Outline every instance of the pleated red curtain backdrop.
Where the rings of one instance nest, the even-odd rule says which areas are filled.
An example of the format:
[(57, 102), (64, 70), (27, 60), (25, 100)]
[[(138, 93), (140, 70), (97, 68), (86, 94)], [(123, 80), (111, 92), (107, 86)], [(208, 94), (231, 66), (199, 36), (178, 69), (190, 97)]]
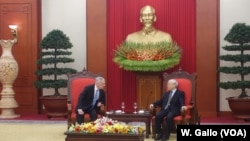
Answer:
[(133, 109), (133, 103), (136, 102), (136, 77), (134, 72), (126, 71), (122, 69), (116, 64), (112, 60), (114, 56), (114, 51), (117, 47), (117, 45), (121, 44), (129, 33), (135, 32), (141, 29), (142, 25), (139, 20), (139, 13), (141, 8), (146, 5), (152, 5), (156, 10), (157, 22), (156, 20), (155, 26), (157, 29), (162, 30), (171, 34), (173, 38), (180, 46), (183, 50), (182, 58), (180, 64), (174, 68), (168, 71), (170, 72), (180, 67), (187, 72), (192, 73), (196, 71), (195, 57), (196, 53), (195, 51), (196, 49), (196, 39), (195, 35), (196, 31), (196, 10), (196, 0), (108, 0), (107, 23), (107, 73), (107, 82), (108, 104), (108, 109), (113, 109), (115, 110), (120, 109), (120, 105), (122, 101), (126, 103), (126, 109), (132, 111)]

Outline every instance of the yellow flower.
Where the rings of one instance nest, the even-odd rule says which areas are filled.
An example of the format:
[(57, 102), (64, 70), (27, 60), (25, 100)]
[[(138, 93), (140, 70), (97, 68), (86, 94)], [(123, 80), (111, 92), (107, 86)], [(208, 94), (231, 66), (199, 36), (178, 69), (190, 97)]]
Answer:
[(123, 127), (122, 134), (127, 134), (129, 130), (128, 129), (127, 127)]
[(118, 122), (108, 118), (102, 118), (104, 119), (99, 119), (93, 122), (90, 122), (79, 125), (80, 124), (73, 125), (73, 124), (69, 127), (68, 131), (71, 132), (80, 132), (96, 134), (110, 133), (111, 134), (140, 134), (144, 133), (144, 129), (140, 127), (128, 125), (127, 124)]

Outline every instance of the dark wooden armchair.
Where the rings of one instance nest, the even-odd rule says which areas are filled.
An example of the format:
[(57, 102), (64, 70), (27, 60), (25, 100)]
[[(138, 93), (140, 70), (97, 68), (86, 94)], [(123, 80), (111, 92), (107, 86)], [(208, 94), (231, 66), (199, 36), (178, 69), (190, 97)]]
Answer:
[[(176, 129), (176, 125), (181, 124), (200, 124), (200, 116), (198, 115), (198, 111), (195, 104), (196, 92), (196, 74), (189, 74), (188, 72), (182, 71), (180, 68), (179, 70), (174, 72), (170, 74), (166, 73), (167, 72), (163, 73), (163, 91), (165, 91), (167, 90), (167, 86), (168, 80), (173, 79), (177, 80), (178, 84), (178, 89), (184, 91), (185, 95), (185, 105), (187, 108), (187, 110), (183, 111), (181, 111), (181, 115), (174, 117), (174, 121), (175, 125), (173, 125), (172, 133), (173, 131), (174, 133)], [(151, 110), (152, 116), (152, 130), (153, 134), (152, 136), (154, 139), (155, 135), (155, 120), (154, 122), (155, 116), (161, 107), (156, 107), (152, 112)], [(166, 121), (165, 119), (162, 125), (163, 129), (163, 133), (166, 127)]]
[[(83, 89), (88, 85), (94, 84), (95, 82), (95, 77), (99, 76), (101, 75), (91, 73), (85, 69), (83, 69), (83, 71), (75, 73), (76, 74), (70, 74), (70, 73), (67, 75), (68, 79), (68, 106), (67, 104), (68, 110), (68, 126), (72, 125), (70, 124), (75, 124), (76, 120), (76, 107), (78, 100), (78, 98)], [(90, 121), (90, 117), (88, 113), (84, 114), (84, 122), (86, 122)], [(101, 107), (101, 113), (98, 114), (98, 117), (100, 117), (104, 115), (105, 113), (105, 106)]]

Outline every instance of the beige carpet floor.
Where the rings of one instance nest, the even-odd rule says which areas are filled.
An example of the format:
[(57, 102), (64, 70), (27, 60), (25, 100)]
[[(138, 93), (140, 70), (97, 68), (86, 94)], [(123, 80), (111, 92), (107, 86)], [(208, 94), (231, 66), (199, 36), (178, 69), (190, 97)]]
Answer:
[[(8, 121), (0, 120), (0, 141), (64, 141), (65, 139), (65, 135), (63, 134), (66, 130), (67, 126), (66, 127), (66, 122), (59, 122), (51, 121), (53, 122), (31, 121)], [(171, 135), (170, 140), (171, 141), (176, 141), (176, 135)], [(154, 139), (150, 138), (149, 139), (145, 139), (145, 141), (154, 141), (152, 140)]]

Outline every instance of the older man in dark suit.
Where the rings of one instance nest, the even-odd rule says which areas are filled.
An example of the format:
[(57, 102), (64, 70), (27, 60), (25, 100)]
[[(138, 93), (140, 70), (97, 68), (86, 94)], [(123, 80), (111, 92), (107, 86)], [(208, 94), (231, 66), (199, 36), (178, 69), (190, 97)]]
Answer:
[(95, 82), (95, 84), (93, 85), (86, 86), (80, 95), (78, 101), (76, 109), (77, 117), (76, 116), (78, 125), (79, 124), (82, 124), (84, 121), (84, 113), (89, 113), (91, 121), (93, 121), (97, 119), (97, 115), (100, 111), (102, 106), (103, 107), (105, 104), (105, 93), (103, 89), (104, 89), (105, 85), (105, 79), (102, 77), (96, 77)]
[[(156, 115), (155, 120), (155, 130), (157, 135), (155, 139), (157, 141), (161, 141), (159, 140), (165, 141), (169, 139), (171, 128), (173, 124), (173, 120), (174, 116), (179, 115), (181, 111), (181, 110), (185, 110), (186, 108), (184, 105), (184, 92), (180, 90), (177, 89), (178, 85), (178, 82), (174, 79), (169, 79), (167, 87), (168, 87), (168, 91), (164, 93), (163, 97), (158, 101), (157, 101), (152, 104), (150, 104), (150, 109), (152, 109), (157, 106), (158, 106), (162, 107), (160, 112)], [(166, 132), (164, 135), (162, 132), (161, 125), (164, 119), (164, 117), (168, 117), (166, 118), (167, 122)]]

